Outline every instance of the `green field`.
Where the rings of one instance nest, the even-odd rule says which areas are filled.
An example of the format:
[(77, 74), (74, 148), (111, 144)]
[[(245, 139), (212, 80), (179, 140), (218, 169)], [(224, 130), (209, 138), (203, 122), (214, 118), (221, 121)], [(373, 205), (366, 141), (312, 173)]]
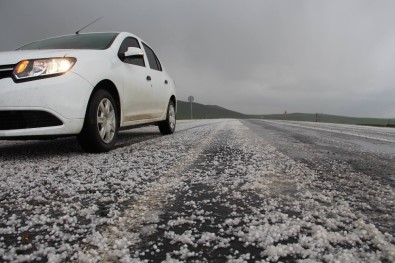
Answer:
[[(285, 114), (254, 115), (249, 115), (230, 110), (214, 105), (205, 105), (193, 102), (193, 119), (203, 119), (226, 118), (234, 118), (238, 119), (255, 118), (263, 119), (284, 120), (300, 121), (323, 122), (331, 123), (350, 124), (386, 127), (395, 127), (395, 119), (373, 118), (363, 118), (340, 116), (324, 114), (295, 113)], [(178, 108), (177, 119), (190, 119), (191, 115), (190, 102), (178, 101), (177, 108)]]

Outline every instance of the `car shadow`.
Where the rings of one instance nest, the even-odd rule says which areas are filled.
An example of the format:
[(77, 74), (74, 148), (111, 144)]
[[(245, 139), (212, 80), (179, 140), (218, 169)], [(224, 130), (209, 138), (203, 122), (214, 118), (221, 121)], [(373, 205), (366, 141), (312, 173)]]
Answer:
[[(76, 137), (71, 137), (60, 138), (49, 140), (28, 140), (24, 141), (18, 140), (0, 140), (0, 161), (5, 160), (32, 159), (58, 156), (77, 155), (85, 155), (91, 153), (85, 153), (78, 143)], [(123, 131), (118, 134), (117, 141), (113, 150), (119, 149), (125, 147), (145, 141), (161, 137), (160, 132), (153, 132), (149, 131), (145, 132), (137, 131)]]
[(146, 131), (148, 132), (130, 131), (123, 131), (118, 134), (117, 142), (114, 148), (117, 149), (124, 147), (130, 146), (134, 144), (153, 139), (158, 138), (163, 136), (158, 132)]

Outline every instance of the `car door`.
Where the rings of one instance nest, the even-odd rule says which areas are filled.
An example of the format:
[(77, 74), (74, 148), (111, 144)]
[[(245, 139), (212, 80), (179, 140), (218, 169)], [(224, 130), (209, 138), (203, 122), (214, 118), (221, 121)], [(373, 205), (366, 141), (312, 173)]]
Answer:
[(162, 115), (167, 108), (167, 104), (169, 100), (169, 79), (166, 78), (159, 60), (152, 49), (144, 43), (143, 44), (144, 50), (147, 57), (149, 63), (149, 67), (148, 71), (151, 78), (153, 89), (153, 103), (152, 112), (157, 117), (163, 116)]
[(149, 80), (147, 69), (143, 56), (124, 57), (123, 54), (131, 47), (141, 48), (138, 40), (132, 37), (127, 37), (122, 43), (119, 50), (118, 55), (122, 62), (123, 77), (124, 83), (124, 98), (122, 107), (123, 111), (123, 122), (127, 122), (143, 120), (153, 118), (152, 114), (153, 88)]

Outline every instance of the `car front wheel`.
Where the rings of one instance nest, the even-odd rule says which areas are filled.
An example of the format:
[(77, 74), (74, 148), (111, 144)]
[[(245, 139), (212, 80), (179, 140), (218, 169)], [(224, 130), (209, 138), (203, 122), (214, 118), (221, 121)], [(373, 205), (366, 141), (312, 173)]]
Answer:
[(115, 102), (111, 94), (105, 90), (98, 90), (93, 94), (87, 110), (86, 117), (82, 131), (78, 137), (78, 140), (83, 149), (88, 152), (105, 152), (111, 150), (113, 147), (117, 138), (119, 119)]
[(173, 101), (170, 101), (168, 107), (166, 120), (163, 121), (159, 123), (159, 129), (162, 135), (168, 135), (174, 133), (176, 126), (176, 117), (175, 106)]

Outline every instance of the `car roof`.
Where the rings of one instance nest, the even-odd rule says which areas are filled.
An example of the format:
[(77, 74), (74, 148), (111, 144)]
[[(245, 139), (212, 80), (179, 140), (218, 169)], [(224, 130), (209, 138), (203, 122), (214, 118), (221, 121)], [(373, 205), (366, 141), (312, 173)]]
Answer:
[(33, 43), (46, 40), (63, 37), (79, 35), (99, 34), (107, 33), (116, 34), (114, 40), (120, 36), (129, 37), (127, 36), (133, 37), (141, 41), (143, 41), (142, 39), (135, 35), (131, 33), (124, 31), (120, 32), (114, 31), (104, 31), (102, 32), (88, 32), (80, 33), (76, 34), (76, 33), (73, 34), (61, 35), (49, 37), (35, 40), (31, 42), (26, 43), (23, 45), (17, 48), (18, 49), (30, 44)]
[(141, 40), (139, 37), (131, 33), (123, 31), (122, 32), (110, 31), (106, 31), (102, 32), (87, 32), (75, 34), (76, 33), (72, 34), (62, 35), (54, 36), (37, 40), (33, 41), (34, 42), (44, 40), (55, 38), (69, 36), (78, 35), (95, 34), (108, 33), (112, 33), (120, 35), (122, 34), (123, 35), (133, 36), (134, 37)]

